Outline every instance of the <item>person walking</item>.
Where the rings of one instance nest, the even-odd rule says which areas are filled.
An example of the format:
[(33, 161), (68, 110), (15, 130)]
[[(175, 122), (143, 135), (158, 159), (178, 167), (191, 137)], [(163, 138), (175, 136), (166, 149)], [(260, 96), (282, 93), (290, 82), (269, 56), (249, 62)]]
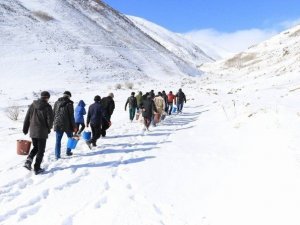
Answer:
[[(77, 127), (75, 123), (74, 114), (74, 108), (73, 103), (70, 99), (72, 95), (69, 91), (65, 91), (63, 95), (64, 96), (60, 98), (55, 102), (54, 109), (54, 130), (56, 133), (55, 155), (56, 159), (61, 159), (61, 141), (64, 133), (66, 133), (69, 139), (73, 137), (73, 132), (76, 133), (77, 131)], [(66, 153), (67, 157), (68, 156), (74, 155), (72, 154), (71, 149), (67, 148)]]
[(95, 147), (97, 146), (96, 143), (98, 139), (99, 139), (101, 135), (102, 121), (103, 113), (101, 105), (101, 97), (98, 95), (94, 97), (94, 102), (89, 108), (87, 118), (87, 127), (91, 126), (92, 134), (92, 139), (86, 142), (89, 148), (92, 149), (92, 146)]
[[(76, 108), (75, 109), (75, 121), (77, 129), (77, 133), (76, 134), (80, 135), (83, 131), (85, 128), (84, 114), (85, 116), (86, 114), (85, 105), (86, 107), (86, 105), (84, 101), (82, 100), (80, 100)], [(81, 125), (81, 129), (80, 127)]]
[(143, 99), (143, 95), (141, 91), (140, 90), (137, 96), (136, 94), (137, 106), (137, 111), (139, 111), (139, 107), (141, 104)]
[(151, 94), (148, 94), (146, 98), (145, 97), (141, 104), (142, 113), (144, 120), (145, 129), (149, 130), (150, 125), (152, 120), (153, 114), (153, 112), (156, 112), (157, 114), (157, 110), (153, 100), (152, 99)]
[(136, 111), (137, 107), (137, 100), (135, 96), (135, 92), (132, 92), (130, 97), (127, 100), (125, 106), (125, 111), (127, 111), (127, 106), (129, 103), (129, 113), (130, 121), (132, 122), (135, 116)]
[(177, 108), (178, 112), (176, 113), (182, 113), (182, 111), (184, 103), (186, 103), (186, 96), (183, 92), (181, 88), (180, 88), (177, 94), (176, 93), (177, 103)]
[(24, 167), (28, 169), (28, 170), (32, 170), (32, 164), (34, 157), (36, 157), (34, 167), (34, 171), (36, 175), (45, 171), (41, 168), (41, 164), (44, 156), (48, 135), (51, 131), (53, 124), (53, 111), (51, 106), (48, 102), (50, 98), (50, 93), (46, 91), (42, 91), (39, 99), (33, 102), (30, 106), (26, 114), (23, 126), (23, 132), (26, 136), (29, 130), (33, 145), (33, 148), (30, 153), (26, 160)]
[(154, 98), (154, 102), (157, 110), (157, 114), (155, 114), (154, 119), (154, 121), (155, 125), (160, 122), (162, 114), (164, 113), (165, 107), (165, 101), (163, 97), (162, 98), (162, 93), (160, 92), (158, 92), (158, 95)]
[(164, 110), (167, 114), (168, 110), (168, 97), (165, 91), (163, 89), (162, 94), (162, 96), (165, 102), (165, 108)]
[(173, 104), (177, 105), (176, 104), (176, 97), (171, 90), (168, 95), (168, 109), (169, 113), (167, 114), (171, 115), (172, 113), (173, 108)]
[(109, 95), (101, 100), (101, 104), (103, 113), (102, 127), (101, 131), (101, 135), (104, 137), (106, 136), (106, 132), (107, 130), (111, 125), (111, 117), (113, 113), (115, 108), (114, 95), (115, 94), (111, 93)]

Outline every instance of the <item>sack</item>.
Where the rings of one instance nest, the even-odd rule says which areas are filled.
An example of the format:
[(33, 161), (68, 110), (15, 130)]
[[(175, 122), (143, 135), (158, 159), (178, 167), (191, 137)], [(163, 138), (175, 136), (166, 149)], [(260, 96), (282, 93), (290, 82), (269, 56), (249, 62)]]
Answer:
[(28, 155), (30, 150), (31, 144), (31, 142), (26, 140), (17, 140), (17, 154), (20, 155)]

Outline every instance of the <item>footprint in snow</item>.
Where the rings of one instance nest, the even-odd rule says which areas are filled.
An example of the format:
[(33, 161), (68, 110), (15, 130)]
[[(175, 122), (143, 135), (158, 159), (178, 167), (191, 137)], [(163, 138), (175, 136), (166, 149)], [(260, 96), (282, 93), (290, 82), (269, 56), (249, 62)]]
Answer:
[(94, 206), (96, 210), (97, 209), (100, 208), (105, 204), (107, 203), (107, 197), (105, 197), (107, 196), (103, 197), (98, 201), (96, 202)]

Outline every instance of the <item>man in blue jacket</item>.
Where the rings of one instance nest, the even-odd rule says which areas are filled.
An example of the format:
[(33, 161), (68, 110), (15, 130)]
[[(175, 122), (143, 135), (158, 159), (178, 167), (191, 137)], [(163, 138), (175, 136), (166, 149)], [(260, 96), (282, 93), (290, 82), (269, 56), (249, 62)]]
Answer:
[(101, 100), (100, 96), (96, 95), (94, 99), (94, 103), (89, 107), (87, 118), (87, 127), (91, 126), (92, 134), (92, 139), (86, 142), (89, 148), (92, 149), (92, 146), (95, 147), (97, 146), (96, 143), (98, 139), (99, 139), (101, 135), (102, 121), (103, 113), (101, 105)]

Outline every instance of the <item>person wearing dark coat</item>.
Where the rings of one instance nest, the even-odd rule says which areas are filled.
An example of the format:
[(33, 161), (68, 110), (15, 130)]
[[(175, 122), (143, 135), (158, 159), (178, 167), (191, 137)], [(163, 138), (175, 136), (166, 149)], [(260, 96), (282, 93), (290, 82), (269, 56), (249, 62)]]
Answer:
[(177, 103), (177, 107), (178, 113), (182, 113), (182, 111), (184, 103), (186, 103), (186, 97), (181, 88), (180, 88), (177, 94), (176, 93)]
[(41, 167), (41, 165), (44, 155), (46, 146), (46, 142), (53, 125), (53, 111), (51, 105), (48, 103), (50, 96), (49, 92), (43, 91), (40, 98), (32, 103), (29, 108), (26, 115), (23, 126), (23, 133), (26, 135), (30, 131), (30, 137), (32, 138), (33, 148), (30, 153), (25, 163), (24, 167), (30, 170), (32, 169), (31, 165), (35, 156), (36, 156), (34, 167), (35, 174), (38, 174), (44, 171)]
[(143, 96), (142, 92), (140, 91), (138, 95), (136, 96), (137, 102), (137, 109), (139, 112), (139, 107), (142, 102)]
[(115, 94), (111, 93), (109, 95), (101, 100), (101, 104), (103, 112), (103, 114), (102, 127), (101, 134), (104, 138), (106, 135), (106, 131), (111, 125), (111, 117), (114, 111), (115, 107), (115, 103), (113, 99)]
[(150, 93), (152, 101), (155, 97), (155, 93), (154, 90), (151, 90)]
[(149, 130), (149, 127), (151, 123), (153, 116), (153, 112), (156, 112), (157, 114), (157, 110), (154, 101), (152, 99), (151, 94), (147, 94), (149, 95), (143, 100), (141, 105), (142, 113), (142, 114), (144, 118), (144, 124), (146, 129)]
[(90, 149), (92, 148), (91, 146), (92, 144), (94, 148), (95, 147), (97, 146), (96, 143), (99, 138), (100, 138), (101, 134), (103, 111), (102, 112), (101, 100), (100, 96), (96, 95), (94, 99), (94, 103), (89, 107), (87, 118), (87, 127), (91, 126), (92, 134), (92, 139), (86, 142)]
[[(80, 100), (76, 108), (75, 109), (75, 113), (74, 118), (75, 116), (75, 121), (77, 129), (77, 133), (76, 134), (80, 135), (83, 131), (85, 128), (84, 115), (86, 115), (85, 105), (86, 105), (84, 101), (82, 100)], [(81, 129), (80, 127), (81, 125)]]
[[(59, 98), (55, 103), (54, 108), (54, 130), (56, 133), (55, 158), (58, 159), (61, 157), (61, 141), (64, 133), (66, 133), (69, 139), (73, 137), (73, 132), (76, 133), (77, 131), (77, 127), (75, 123), (73, 101), (70, 100), (71, 96), (71, 94), (69, 91), (65, 91), (63, 97)], [(69, 156), (74, 155), (71, 151), (71, 149), (67, 148), (66, 155)]]
[(168, 110), (168, 97), (165, 91), (162, 91), (162, 96), (165, 102), (165, 109), (164, 109), (167, 114)]
[(132, 122), (135, 116), (135, 114), (137, 109), (138, 103), (137, 105), (137, 100), (135, 96), (135, 92), (132, 92), (130, 97), (127, 100), (125, 106), (125, 111), (127, 110), (127, 106), (129, 103), (129, 113), (130, 121)]

